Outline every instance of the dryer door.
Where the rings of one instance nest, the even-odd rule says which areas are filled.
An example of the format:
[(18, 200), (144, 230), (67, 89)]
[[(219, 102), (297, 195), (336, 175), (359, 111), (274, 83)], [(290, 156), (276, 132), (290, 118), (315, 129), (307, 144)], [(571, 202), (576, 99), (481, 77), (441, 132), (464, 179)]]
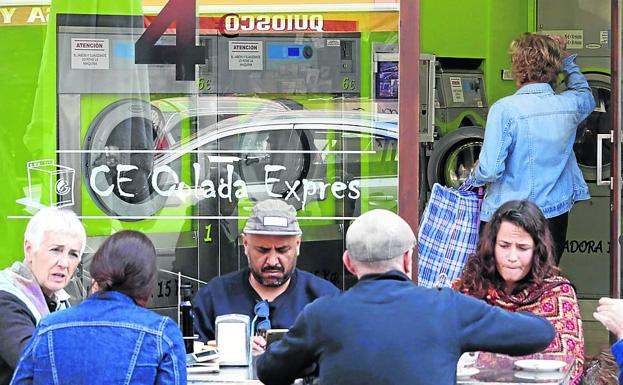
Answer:
[[(610, 133), (612, 128), (611, 115), (609, 115), (611, 90), (610, 76), (600, 73), (584, 73), (593, 92), (596, 104), (596, 108), (587, 119), (578, 125), (574, 149), (578, 164), (582, 170), (587, 183), (596, 181), (597, 146), (597, 135)], [(603, 178), (610, 177), (610, 165), (612, 145), (609, 141), (603, 141)]]
[(457, 188), (466, 180), (474, 167), (478, 159), (484, 138), (484, 128), (475, 126), (469, 126), (459, 128), (442, 137), (439, 141), (435, 142), (429, 161), (427, 168), (427, 179), (430, 190), (435, 182), (447, 186)]
[[(113, 103), (101, 111), (91, 124), (85, 138), (83, 148), (85, 152), (82, 159), (84, 180), (86, 188), (94, 202), (109, 216), (134, 217), (139, 219), (153, 215), (165, 205), (166, 197), (157, 193), (156, 187), (161, 191), (167, 191), (176, 182), (169, 172), (159, 174), (157, 180), (151, 180), (154, 176), (153, 170), (156, 147), (162, 145), (161, 136), (158, 131), (162, 120), (159, 111), (145, 100), (125, 99)], [(179, 167), (170, 164), (174, 170)]]

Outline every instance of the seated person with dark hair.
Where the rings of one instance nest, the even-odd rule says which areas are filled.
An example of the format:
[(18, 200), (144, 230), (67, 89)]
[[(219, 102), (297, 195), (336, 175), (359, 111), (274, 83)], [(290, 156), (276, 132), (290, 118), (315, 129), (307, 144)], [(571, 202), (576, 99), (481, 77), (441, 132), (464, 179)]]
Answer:
[[(253, 319), (255, 305), (264, 300), (268, 302), (271, 328), (289, 328), (305, 305), (322, 296), (335, 294), (340, 291), (330, 282), (296, 268), (296, 262), (299, 254), (302, 232), (298, 224), (294, 207), (280, 200), (270, 199), (258, 203), (254, 206), (252, 215), (248, 220), (241, 236), (249, 266), (239, 271), (214, 278), (195, 295), (193, 302), (195, 317), (195, 328), (199, 335), (199, 339), (205, 341), (215, 339), (215, 320), (217, 316), (229, 314), (244, 314)], [(257, 353), (265, 350), (266, 342), (261, 336), (253, 336), (253, 351)]]
[(49, 315), (41, 321), (19, 361), (12, 384), (63, 384), (82, 385), (115, 384), (144, 385), (153, 384), (181, 385), (186, 384), (186, 356), (183, 339), (178, 326), (173, 320), (145, 308), (155, 288), (157, 280), (156, 252), (152, 243), (146, 235), (135, 231), (121, 231), (107, 238), (96, 252), (90, 265), (94, 293), (78, 306)]
[(448, 289), (430, 289), (416, 286), (411, 280), (412, 256), (416, 241), (415, 236), (408, 224), (394, 213), (384, 210), (372, 210), (358, 217), (349, 228), (346, 237), (347, 249), (343, 256), (344, 266), (360, 280), (356, 285), (342, 294), (318, 299), (304, 309), (288, 332), (257, 359), (257, 375), (264, 385), (290, 384), (313, 363), (318, 364), (319, 384), (363, 385), (370, 384), (398, 385), (409, 384), (425, 384), (446, 385), (455, 384), (457, 361), (463, 352), (480, 350), (517, 355), (534, 353), (546, 347), (554, 336), (554, 330), (547, 320), (528, 313), (511, 313)]
[(570, 385), (579, 384), (582, 377), (584, 358), (584, 341), (579, 306), (574, 288), (567, 279), (559, 275), (559, 271), (554, 261), (554, 243), (547, 220), (537, 205), (527, 200), (508, 201), (499, 207), (485, 226), (475, 253), (470, 256), (460, 276), (454, 284), (455, 288), (465, 294), (478, 298), (507, 310), (530, 312), (544, 317), (550, 321), (556, 330), (556, 335), (552, 343), (543, 351), (551, 355), (563, 358), (574, 357), (576, 362), (571, 376)]

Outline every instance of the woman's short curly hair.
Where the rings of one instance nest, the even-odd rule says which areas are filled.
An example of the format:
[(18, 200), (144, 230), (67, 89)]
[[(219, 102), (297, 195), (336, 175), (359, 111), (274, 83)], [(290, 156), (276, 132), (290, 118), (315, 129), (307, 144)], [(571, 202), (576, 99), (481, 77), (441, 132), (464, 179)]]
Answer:
[(463, 269), (461, 276), (453, 286), (458, 290), (479, 298), (485, 298), (489, 289), (504, 290), (505, 283), (496, 268), (495, 247), (498, 232), (503, 222), (508, 222), (525, 230), (532, 237), (534, 244), (534, 251), (531, 268), (527, 275), (515, 285), (514, 293), (518, 292), (531, 285), (541, 286), (546, 278), (550, 278), (559, 274), (559, 270), (555, 264), (553, 254), (554, 246), (548, 223), (538, 206), (529, 200), (514, 200), (505, 203), (496, 210), (491, 219), (485, 226), (479, 238), (476, 252), (469, 257)]
[(514, 80), (520, 85), (532, 82), (555, 84), (557, 79), (557, 75), (562, 71), (563, 66), (560, 46), (556, 41), (545, 35), (526, 33), (519, 38), (515, 40), (511, 43), (510, 50), (512, 65), (512, 75)]

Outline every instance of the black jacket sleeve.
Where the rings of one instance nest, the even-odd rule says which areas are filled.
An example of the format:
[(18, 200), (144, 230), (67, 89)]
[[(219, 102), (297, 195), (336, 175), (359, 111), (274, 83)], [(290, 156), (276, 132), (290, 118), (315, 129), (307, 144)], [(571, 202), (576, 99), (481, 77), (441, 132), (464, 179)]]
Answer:
[(25, 304), (12, 294), (2, 291), (0, 294), (0, 307), (2, 315), (0, 318), (0, 346), (3, 346), (0, 350), (0, 358), (7, 363), (10, 367), (15, 368), (21, 352), (28, 342), (33, 334), (35, 329), (35, 320)]

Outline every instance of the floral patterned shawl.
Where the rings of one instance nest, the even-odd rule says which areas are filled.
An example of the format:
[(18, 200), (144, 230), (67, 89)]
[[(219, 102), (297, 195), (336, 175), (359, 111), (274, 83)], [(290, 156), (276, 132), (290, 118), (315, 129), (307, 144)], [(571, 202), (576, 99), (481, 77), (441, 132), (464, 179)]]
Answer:
[(576, 385), (581, 381), (584, 361), (584, 341), (581, 316), (575, 290), (569, 281), (565, 277), (556, 276), (554, 277), (546, 278), (544, 283), (539, 288), (535, 285), (529, 287), (514, 295), (507, 295), (503, 292), (490, 289), (485, 299), (489, 303), (513, 312), (520, 311), (529, 312), (543, 317), (550, 321), (556, 332), (555, 338), (543, 352), (564, 356), (575, 356), (576, 364), (571, 376), (570, 385)]

